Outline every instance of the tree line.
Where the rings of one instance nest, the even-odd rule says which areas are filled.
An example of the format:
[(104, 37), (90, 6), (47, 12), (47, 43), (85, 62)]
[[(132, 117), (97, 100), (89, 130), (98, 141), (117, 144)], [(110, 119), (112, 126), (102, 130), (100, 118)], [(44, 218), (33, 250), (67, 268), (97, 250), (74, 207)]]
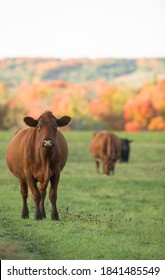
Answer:
[(82, 130), (99, 129), (124, 130), (130, 131), (149, 130), (165, 130), (165, 80), (156, 80), (143, 84), (139, 89), (133, 89), (126, 85), (113, 85), (105, 80), (89, 81), (79, 84), (74, 84), (62, 80), (44, 81), (38, 80), (32, 82), (22, 81), (14, 87), (1, 82), (0, 85), (0, 129), (11, 129), (23, 126), (22, 118), (26, 115), (30, 115), (37, 118), (44, 110), (50, 110), (58, 117), (65, 115), (70, 115), (73, 119), (70, 125), (70, 129)]

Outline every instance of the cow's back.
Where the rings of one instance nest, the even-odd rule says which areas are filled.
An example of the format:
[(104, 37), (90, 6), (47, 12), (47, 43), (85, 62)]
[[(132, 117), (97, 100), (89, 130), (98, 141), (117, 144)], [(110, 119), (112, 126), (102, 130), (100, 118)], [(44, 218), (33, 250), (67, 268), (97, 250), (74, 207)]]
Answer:
[(91, 155), (96, 158), (98, 157), (99, 158), (103, 157), (104, 155), (108, 155), (112, 157), (115, 161), (119, 159), (120, 158), (121, 146), (121, 142), (120, 140), (114, 133), (105, 131), (100, 131), (94, 133), (90, 143), (89, 148)]
[(107, 144), (110, 139), (109, 138), (109, 133), (105, 131), (99, 131), (94, 133), (89, 145), (89, 149), (92, 156), (96, 158), (100, 158), (106, 154), (107, 154)]
[(109, 135), (110, 133), (111, 140), (113, 143), (115, 151), (115, 161), (120, 160), (121, 154), (121, 141), (119, 137), (114, 134), (115, 133), (110, 132)]

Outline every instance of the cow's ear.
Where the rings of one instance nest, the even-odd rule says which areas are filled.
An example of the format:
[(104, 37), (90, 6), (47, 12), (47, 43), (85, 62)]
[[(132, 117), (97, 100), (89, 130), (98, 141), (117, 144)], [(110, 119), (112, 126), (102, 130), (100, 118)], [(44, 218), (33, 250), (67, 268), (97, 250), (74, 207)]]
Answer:
[(58, 127), (61, 127), (66, 125), (70, 123), (71, 119), (72, 118), (68, 116), (64, 116), (59, 119), (57, 119), (57, 123)]
[(31, 117), (27, 116), (28, 117), (24, 117), (24, 119), (23, 119), (26, 125), (30, 126), (31, 127), (36, 127), (38, 123), (38, 120), (36, 120)]

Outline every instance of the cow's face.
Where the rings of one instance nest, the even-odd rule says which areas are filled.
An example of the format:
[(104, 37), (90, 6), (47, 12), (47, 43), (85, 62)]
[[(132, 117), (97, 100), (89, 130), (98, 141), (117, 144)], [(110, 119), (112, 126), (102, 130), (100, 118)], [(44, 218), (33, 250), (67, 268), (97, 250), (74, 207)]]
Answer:
[(105, 157), (103, 160), (103, 170), (104, 174), (109, 175), (114, 172), (115, 161), (114, 161), (110, 158), (109, 157)]
[(71, 120), (72, 119), (68, 116), (64, 116), (59, 119), (58, 119), (50, 112), (46, 112), (40, 116), (39, 119), (36, 120), (31, 117), (26, 117), (25, 116), (24, 121), (28, 126), (37, 128), (37, 132), (39, 136), (40, 140), (41, 146), (45, 148), (50, 148), (54, 146), (55, 144), (56, 139), (57, 127), (59, 127), (67, 125)]

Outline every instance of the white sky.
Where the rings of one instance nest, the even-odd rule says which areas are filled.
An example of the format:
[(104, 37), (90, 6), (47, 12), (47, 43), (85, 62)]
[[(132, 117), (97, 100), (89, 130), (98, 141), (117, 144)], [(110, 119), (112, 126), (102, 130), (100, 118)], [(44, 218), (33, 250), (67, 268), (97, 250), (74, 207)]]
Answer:
[(148, 57), (165, 57), (165, 0), (0, 0), (0, 58), (11, 57), (43, 57), (68, 58), (87, 57), (91, 58), (102, 57), (121, 57), (125, 58)]

